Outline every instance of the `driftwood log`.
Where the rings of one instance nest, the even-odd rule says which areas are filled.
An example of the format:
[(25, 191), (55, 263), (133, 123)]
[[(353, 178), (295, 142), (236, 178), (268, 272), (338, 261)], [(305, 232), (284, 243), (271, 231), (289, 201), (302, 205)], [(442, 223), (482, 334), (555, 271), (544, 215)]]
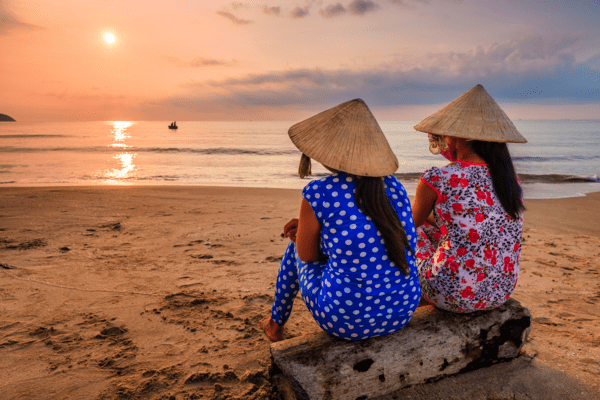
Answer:
[(517, 300), (509, 299), (504, 305), (492, 311), (467, 314), (456, 314), (442, 311), (429, 306), (419, 308), (406, 326), (395, 334), (352, 342), (334, 338), (322, 332), (298, 337), (271, 344), (271, 352), (275, 364), (273, 381), (278, 390), (286, 400), (346, 399), (357, 400), (373, 399), (412, 385), (437, 381), (447, 376), (480, 368), (516, 357), (526, 340), (531, 329), (531, 314)]

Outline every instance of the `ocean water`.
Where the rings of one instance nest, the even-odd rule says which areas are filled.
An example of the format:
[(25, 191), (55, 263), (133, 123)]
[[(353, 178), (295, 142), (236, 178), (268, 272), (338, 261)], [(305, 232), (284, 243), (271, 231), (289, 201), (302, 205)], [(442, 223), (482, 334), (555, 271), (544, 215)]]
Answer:
[[(300, 153), (289, 140), (287, 130), (295, 122), (285, 121), (221, 122), (195, 121), (180, 121), (178, 130), (168, 130), (168, 122), (144, 121), (101, 121), (97, 122), (0, 122), (0, 186), (20, 186), (155, 185), (208, 185), (283, 188), (301, 188), (308, 183), (308, 178), (301, 180), (296, 176)], [(515, 121), (516, 126), (529, 143), (509, 145), (517, 171), (523, 183), (526, 198), (549, 198), (581, 196), (585, 193), (600, 191), (600, 120), (587, 121)], [(416, 121), (385, 121), (380, 124), (400, 162), (397, 176), (413, 194), (421, 172), (432, 166), (444, 166), (447, 160), (429, 153), (427, 135), (413, 130)], [(328, 173), (323, 167), (313, 161), (313, 180)]]

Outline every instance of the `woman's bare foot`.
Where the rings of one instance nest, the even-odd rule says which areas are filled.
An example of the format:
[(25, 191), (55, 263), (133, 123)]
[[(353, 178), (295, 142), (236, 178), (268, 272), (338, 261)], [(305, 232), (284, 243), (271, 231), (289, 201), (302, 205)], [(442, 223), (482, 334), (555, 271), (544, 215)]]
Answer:
[(276, 342), (283, 339), (283, 331), (284, 327), (278, 325), (269, 317), (262, 319), (259, 323), (261, 328), (272, 342)]

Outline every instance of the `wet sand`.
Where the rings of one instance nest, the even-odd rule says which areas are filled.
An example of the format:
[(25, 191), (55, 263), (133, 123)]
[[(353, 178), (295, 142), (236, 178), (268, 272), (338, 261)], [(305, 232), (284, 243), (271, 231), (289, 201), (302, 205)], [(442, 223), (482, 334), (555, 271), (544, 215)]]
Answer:
[[(299, 212), (300, 190), (205, 187), (70, 187), (66, 188), (0, 188), (0, 392), (1, 399), (172, 399), (257, 399), (278, 398), (268, 381), (270, 361), (269, 343), (258, 327), (258, 321), (269, 314), (278, 263), (287, 243), (281, 236), (282, 225)], [(527, 200), (520, 280), (513, 296), (531, 311), (534, 321), (532, 333), (522, 355), (514, 361), (400, 391), (388, 399), (600, 399), (600, 192), (585, 197), (554, 200)], [(318, 328), (299, 299), (286, 329), (289, 338)]]

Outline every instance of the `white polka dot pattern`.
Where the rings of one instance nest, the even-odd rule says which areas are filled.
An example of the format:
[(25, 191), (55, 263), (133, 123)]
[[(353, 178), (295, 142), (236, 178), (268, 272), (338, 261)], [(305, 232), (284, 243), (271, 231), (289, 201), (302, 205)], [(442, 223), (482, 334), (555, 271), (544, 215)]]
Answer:
[[(420, 287), (417, 275), (414, 254), (409, 248), (405, 249), (412, 273), (407, 277), (389, 260), (380, 234), (371, 220), (357, 208), (353, 201), (357, 178), (343, 173), (337, 173), (311, 183), (304, 188), (303, 197), (309, 201), (321, 226), (321, 248), (328, 261), (324, 263), (303, 263), (297, 256), (294, 242), (290, 242), (281, 263), (272, 311), (272, 319), (280, 325), (286, 322), (291, 312), (291, 304), (298, 290), (297, 286), (289, 283), (298, 283), (304, 301), (318, 324), (329, 334), (349, 340), (359, 340), (395, 332), (408, 322), (420, 299)], [(409, 200), (401, 183), (394, 176), (386, 176), (384, 180), (388, 197), (408, 235), (415, 230)], [(410, 235), (409, 240), (412, 247), (416, 247), (415, 235)]]

